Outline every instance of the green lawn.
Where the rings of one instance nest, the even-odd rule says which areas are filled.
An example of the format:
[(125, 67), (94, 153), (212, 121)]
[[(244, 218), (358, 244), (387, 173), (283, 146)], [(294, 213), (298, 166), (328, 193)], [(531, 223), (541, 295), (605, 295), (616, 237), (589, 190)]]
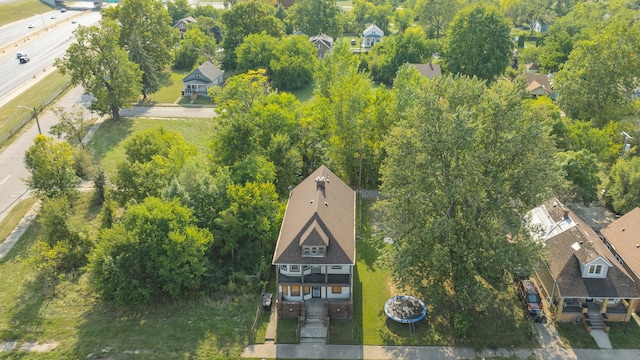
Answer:
[(101, 126), (96, 134), (87, 146), (87, 151), (94, 156), (95, 161), (100, 163), (101, 168), (106, 172), (107, 176), (111, 176), (115, 174), (116, 164), (125, 158), (124, 140), (133, 134), (148, 129), (158, 127), (164, 127), (166, 130), (180, 132), (186, 141), (195, 146), (201, 155), (205, 154), (207, 150), (207, 145), (212, 134), (212, 124), (210, 119), (158, 119), (138, 118), (134, 119), (128, 118), (124, 118), (119, 121), (108, 120)]
[(598, 345), (581, 323), (577, 324), (570, 322), (566, 323), (556, 323), (557, 329), (564, 344), (572, 348), (599, 349)]
[(70, 77), (62, 75), (57, 70), (42, 78), (34, 87), (38, 91), (25, 91), (4, 106), (0, 108), (0, 147), (4, 146), (9, 137), (12, 136), (20, 130), (20, 125), (30, 118), (33, 112), (32, 110), (23, 108), (17, 106), (22, 106), (30, 108), (36, 107), (40, 108), (49, 104), (69, 87)]
[(290, 91), (301, 103), (309, 100), (313, 97), (313, 93), (315, 86), (315, 82), (313, 81), (305, 87), (301, 89)]
[(187, 76), (191, 72), (185, 71), (172, 71), (169, 76), (166, 80), (164, 86), (157, 92), (148, 96), (148, 97), (144, 104), (152, 105), (158, 103), (174, 103), (178, 101), (181, 97), (181, 91), (183, 90), (182, 79)]
[(52, 10), (52, 8), (39, 0), (16, 0), (6, 3), (0, 4), (0, 26), (33, 16), (35, 14), (40, 14)]
[(632, 319), (627, 323), (622, 323), (616, 322), (610, 323), (611, 327), (609, 333), (610, 340), (614, 349), (640, 349), (640, 326)]
[(26, 214), (33, 206), (38, 199), (31, 197), (22, 200), (15, 205), (12, 209), (4, 218), (0, 223), (0, 243), (5, 240)]

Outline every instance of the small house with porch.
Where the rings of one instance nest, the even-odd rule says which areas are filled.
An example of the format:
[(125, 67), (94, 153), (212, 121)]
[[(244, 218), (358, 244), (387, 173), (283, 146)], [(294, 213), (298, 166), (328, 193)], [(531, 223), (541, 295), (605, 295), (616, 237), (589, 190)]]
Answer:
[(365, 49), (369, 49), (377, 43), (382, 41), (384, 34), (383, 30), (382, 30), (374, 24), (372, 24), (363, 31), (363, 46)]
[(327, 168), (324, 164), (291, 190), (272, 262), (276, 269), (276, 281), (277, 285), (276, 306), (279, 317), (304, 317), (308, 304), (320, 304), (325, 310), (325, 316), (329, 318), (351, 318), (353, 311), (353, 280), (355, 260), (355, 192)]
[(189, 96), (193, 97), (202, 96), (209, 96), (208, 89), (214, 86), (220, 86), (224, 81), (224, 72), (211, 62), (207, 61), (192, 72), (183, 79), (183, 96)]
[(541, 286), (541, 295), (546, 301), (556, 320), (562, 322), (571, 321), (587, 313), (611, 321), (629, 321), (640, 297), (633, 280), (616, 259), (593, 229), (578, 216), (555, 198), (530, 211), (527, 215), (527, 222), (535, 240), (543, 243), (548, 258), (537, 267), (535, 276), (537, 281)]

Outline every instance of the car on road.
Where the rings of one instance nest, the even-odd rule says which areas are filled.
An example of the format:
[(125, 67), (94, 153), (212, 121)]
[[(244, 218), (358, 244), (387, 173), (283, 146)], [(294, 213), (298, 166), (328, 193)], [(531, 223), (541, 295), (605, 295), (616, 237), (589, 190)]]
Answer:
[(54, 15), (53, 15), (49, 18), (51, 19), (55, 19), (58, 18)]
[(533, 281), (529, 280), (520, 280), (517, 285), (518, 289), (518, 295), (527, 314), (533, 321), (540, 323), (546, 323), (546, 316), (543, 309), (542, 300), (536, 287)]
[(30, 61), (30, 59), (26, 56), (24, 56), (19, 58), (19, 62), (20, 64), (24, 64)]
[(18, 52), (16, 56), (17, 59), (21, 59), (19, 58), (23, 57), (27, 56), (26, 52), (20, 51), (22, 52)]
[(67, 8), (64, 7), (60, 9), (60, 13), (61, 12), (63, 13), (67, 11)]
[(30, 29), (35, 28), (35, 24), (29, 24), (28, 27)]

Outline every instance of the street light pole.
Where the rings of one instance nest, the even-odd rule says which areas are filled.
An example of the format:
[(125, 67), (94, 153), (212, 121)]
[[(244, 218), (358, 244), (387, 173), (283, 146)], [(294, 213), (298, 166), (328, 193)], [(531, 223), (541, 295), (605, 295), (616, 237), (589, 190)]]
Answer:
[(39, 134), (42, 134), (41, 129), (39, 122), (38, 115), (37, 107), (29, 108), (31, 107), (21, 106), (19, 104), (18, 108), (22, 108), (26, 109), (31, 110), (33, 111), (34, 115), (37, 125)]
[(622, 158), (624, 159), (626, 154), (629, 150), (630, 148), (630, 144), (628, 144), (628, 140), (633, 139), (629, 134), (624, 131), (622, 131), (621, 134), (622, 135), (625, 137), (624, 146), (622, 152)]

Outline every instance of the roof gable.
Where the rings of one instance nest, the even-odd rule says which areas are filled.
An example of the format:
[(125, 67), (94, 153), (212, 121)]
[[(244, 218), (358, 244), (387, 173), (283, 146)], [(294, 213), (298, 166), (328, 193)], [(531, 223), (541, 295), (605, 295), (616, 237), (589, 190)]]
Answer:
[(309, 41), (317, 45), (319, 43), (323, 45), (325, 47), (332, 50), (334, 42), (333, 38), (323, 33), (320, 34), (315, 36), (309, 37)]
[(208, 61), (203, 64), (193, 71), (183, 79), (183, 83), (184, 82), (196, 79), (205, 82), (209, 83), (214, 81), (224, 74), (224, 71), (220, 69), (215, 65)]
[(374, 24), (371, 24), (370, 26), (366, 28), (363, 32), (363, 36), (365, 37), (374, 36), (380, 36), (380, 37), (384, 36), (384, 34), (383, 30), (382, 30)]
[[(288, 201), (273, 259), (273, 264), (355, 264), (355, 192), (323, 165), (306, 178), (290, 192)], [(327, 246), (325, 257), (302, 257), (302, 244), (309, 246)]]

